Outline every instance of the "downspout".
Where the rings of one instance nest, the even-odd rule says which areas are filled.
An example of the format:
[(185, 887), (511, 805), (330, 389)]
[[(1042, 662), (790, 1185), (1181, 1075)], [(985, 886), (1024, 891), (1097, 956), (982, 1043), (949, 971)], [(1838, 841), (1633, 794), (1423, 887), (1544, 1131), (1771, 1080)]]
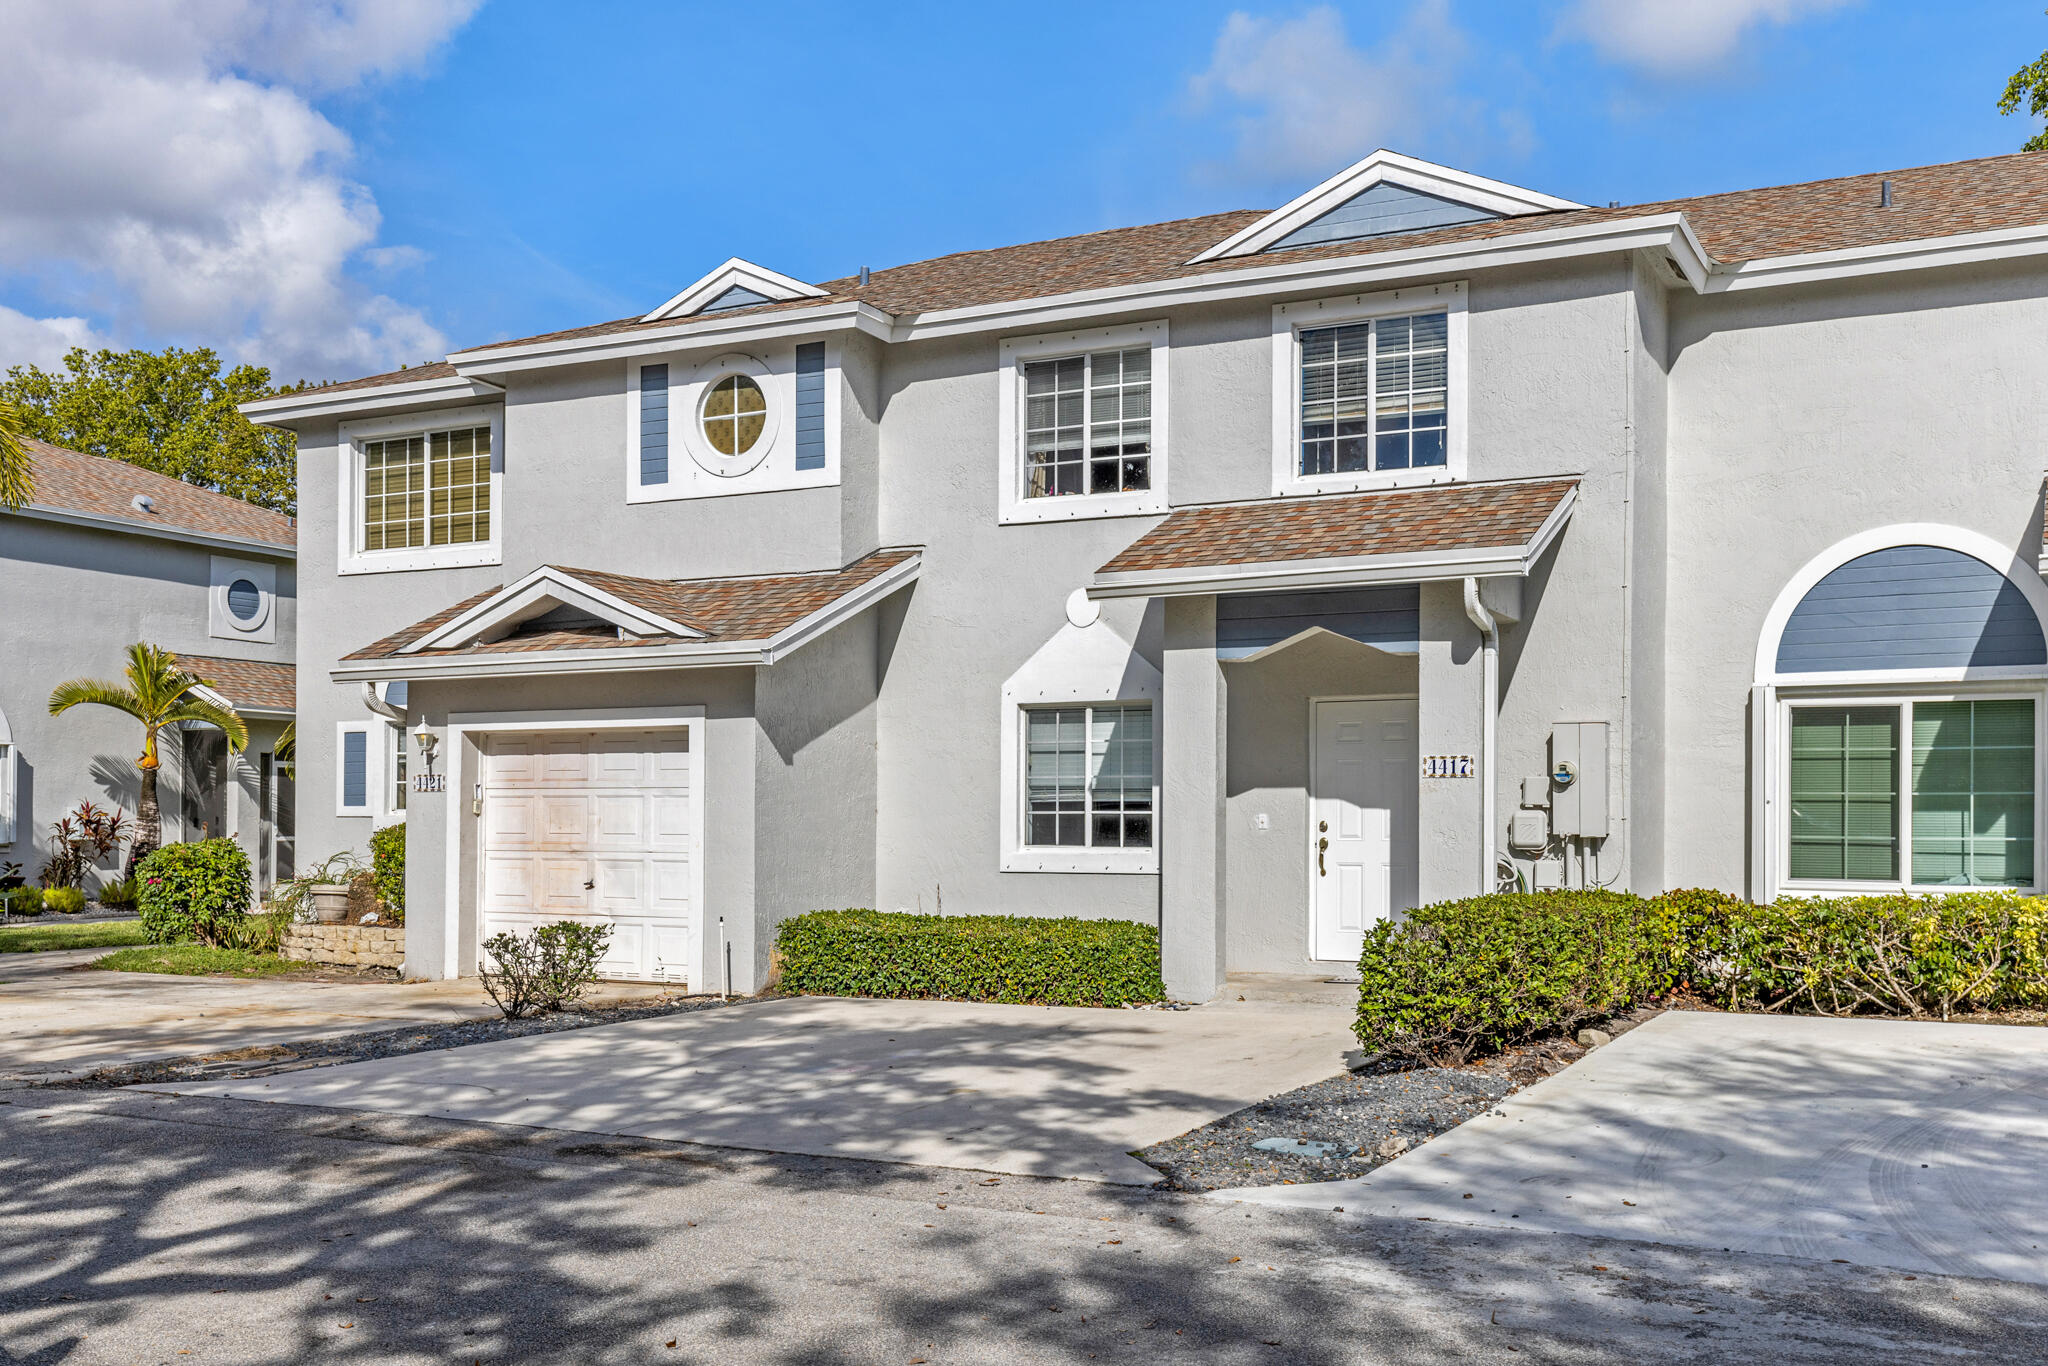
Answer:
[(406, 710), (394, 706), (383, 699), (375, 682), (363, 682), (362, 689), (364, 706), (373, 713), (389, 720), (404, 728), (408, 722)]
[(1495, 890), (1498, 878), (1495, 843), (1496, 793), (1496, 739), (1499, 683), (1498, 678), (1499, 629), (1497, 621), (1481, 600), (1478, 578), (1466, 577), (1463, 581), (1464, 606), (1468, 616), (1483, 636), (1483, 690), (1480, 775), (1482, 784), (1480, 857), (1482, 870), (1477, 894), (1486, 895)]

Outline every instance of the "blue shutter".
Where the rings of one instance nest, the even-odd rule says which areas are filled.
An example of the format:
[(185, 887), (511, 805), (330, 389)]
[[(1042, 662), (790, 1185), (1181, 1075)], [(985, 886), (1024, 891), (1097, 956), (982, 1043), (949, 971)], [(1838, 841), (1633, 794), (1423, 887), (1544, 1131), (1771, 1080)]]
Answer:
[(1274, 251), (1383, 236), (1495, 219), (1501, 215), (1389, 183), (1376, 184), (1264, 249)]
[(261, 592), (255, 583), (245, 578), (237, 578), (226, 589), (226, 601), (230, 612), (238, 621), (250, 621), (256, 616), (261, 606)]
[(1861, 556), (1835, 569), (1808, 592), (1786, 622), (1778, 650), (1777, 669), (1786, 673), (2040, 665), (2048, 661), (2048, 648), (2034, 611), (2019, 588), (1989, 564), (1952, 549), (1927, 546), (1896, 546)]
[(665, 484), (668, 480), (668, 366), (664, 364), (642, 366), (640, 370), (640, 481), (642, 485)]
[(1217, 655), (1225, 660), (1244, 658), (1316, 627), (1351, 639), (1398, 653), (1415, 653), (1419, 647), (1419, 587), (1411, 584), (1377, 588), (1277, 593), (1224, 595), (1217, 599)]
[(345, 810), (367, 807), (367, 733), (359, 729), (344, 732), (342, 736), (342, 805)]
[(824, 469), (826, 463), (825, 444), (825, 347), (823, 343), (806, 343), (796, 347), (796, 447), (795, 468), (800, 471)]

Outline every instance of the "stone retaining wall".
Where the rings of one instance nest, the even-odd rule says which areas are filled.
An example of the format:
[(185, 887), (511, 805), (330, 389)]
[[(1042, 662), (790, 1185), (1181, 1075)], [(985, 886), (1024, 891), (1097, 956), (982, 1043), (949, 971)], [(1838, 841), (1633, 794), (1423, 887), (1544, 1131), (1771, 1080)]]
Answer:
[(299, 923), (287, 927), (282, 944), (282, 957), (328, 964), (386, 967), (402, 970), (405, 950), (405, 933), (402, 926)]

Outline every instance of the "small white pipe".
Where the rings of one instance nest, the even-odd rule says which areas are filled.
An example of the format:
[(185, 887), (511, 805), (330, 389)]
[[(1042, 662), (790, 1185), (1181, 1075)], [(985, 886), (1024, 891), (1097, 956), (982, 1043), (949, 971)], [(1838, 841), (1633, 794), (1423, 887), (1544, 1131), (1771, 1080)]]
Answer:
[(1482, 826), (1480, 845), (1481, 873), (1478, 891), (1482, 896), (1494, 891), (1498, 876), (1495, 840), (1496, 795), (1495, 791), (1496, 737), (1498, 702), (1498, 658), (1499, 630), (1497, 621), (1480, 599), (1479, 579), (1467, 576), (1463, 581), (1464, 603), (1468, 616), (1483, 635), (1483, 702), (1481, 742)]

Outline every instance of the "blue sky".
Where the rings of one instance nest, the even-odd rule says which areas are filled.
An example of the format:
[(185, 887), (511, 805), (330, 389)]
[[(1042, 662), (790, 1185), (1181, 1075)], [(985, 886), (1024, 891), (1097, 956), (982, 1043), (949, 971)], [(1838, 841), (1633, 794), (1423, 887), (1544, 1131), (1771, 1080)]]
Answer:
[(338, 0), (312, 7), (229, 0), (141, 10), (117, 0), (13, 8), (0, 22), (0, 86), (33, 69), (28, 93), (0, 94), (0, 171), (42, 191), (36, 211), (0, 209), (0, 364), (50, 359), (64, 343), (205, 343), (292, 376), (345, 377), (465, 345), (645, 311), (731, 254), (814, 280), (938, 254), (1231, 208), (1272, 206), (1380, 144), (1588, 202), (1645, 200), (2006, 152), (2033, 130), (1994, 111), (2007, 74), (2048, 46), (2041, 4), (1820, 0), (1418, 0), (1271, 7), (1200, 3), (788, 5), (555, 4), (524, 0)]

